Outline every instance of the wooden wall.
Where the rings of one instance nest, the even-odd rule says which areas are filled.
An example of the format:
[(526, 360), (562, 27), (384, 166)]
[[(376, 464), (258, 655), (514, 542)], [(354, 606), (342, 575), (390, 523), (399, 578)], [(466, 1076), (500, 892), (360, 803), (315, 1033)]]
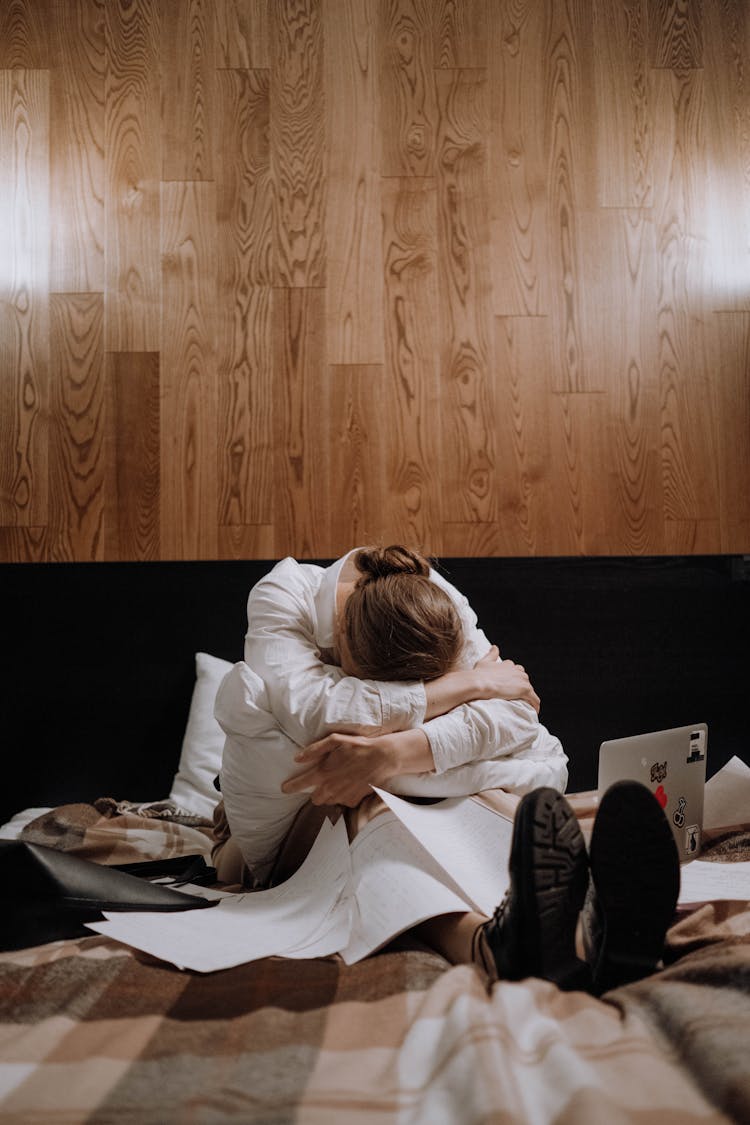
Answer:
[(750, 4), (738, 0), (4, 0), (0, 4), (0, 560), (330, 557), (356, 542), (405, 540), (439, 556), (750, 552)]

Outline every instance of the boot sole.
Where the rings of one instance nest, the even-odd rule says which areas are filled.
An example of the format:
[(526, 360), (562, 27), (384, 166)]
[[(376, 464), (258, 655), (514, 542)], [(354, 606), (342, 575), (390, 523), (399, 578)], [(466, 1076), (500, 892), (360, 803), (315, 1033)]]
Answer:
[(680, 877), (679, 857), (670, 826), (661, 808), (649, 790), (638, 782), (623, 781), (614, 784), (603, 795), (596, 816), (590, 844), (591, 877), (601, 915), (602, 934), (600, 947), (592, 966), (593, 988), (597, 994), (644, 977), (654, 972), (662, 957), (666, 932), (673, 919), (679, 893)]
[(536, 791), (522, 801), (517, 813), (509, 866), (515, 874), (514, 891), (519, 897), (522, 916), (526, 921), (524, 938), (526, 975), (551, 980), (564, 990), (587, 989), (590, 984), (590, 969), (576, 954), (575, 939), (578, 916), (582, 908), (588, 885), (588, 868), (585, 843), (576, 817), (563, 795), (553, 789), (544, 788)]

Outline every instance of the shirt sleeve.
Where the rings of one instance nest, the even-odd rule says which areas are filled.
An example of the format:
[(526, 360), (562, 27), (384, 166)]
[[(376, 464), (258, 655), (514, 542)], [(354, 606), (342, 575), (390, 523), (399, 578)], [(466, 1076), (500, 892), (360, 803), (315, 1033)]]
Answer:
[(245, 640), (245, 661), (264, 682), (271, 710), (283, 732), (297, 744), (304, 745), (334, 731), (363, 734), (376, 734), (419, 726), (424, 720), (427, 699), (422, 683), (399, 683), (364, 680), (344, 675), (340, 668), (322, 662), (315, 638), (315, 616), (312, 586), (294, 559), (285, 559), (253, 587), (248, 598), (248, 629)]
[[(435, 771), (439, 774), (471, 762), (509, 757), (531, 751), (541, 731), (537, 713), (531, 705), (519, 700), (492, 699), (472, 702), (458, 707), (446, 714), (425, 722), (422, 727), (429, 741), (435, 765)], [(452, 599), (460, 616), (464, 637), (459, 666), (471, 669), (487, 653), (492, 645), (478, 625), (477, 617), (467, 598), (441, 575), (433, 570), (431, 577)]]

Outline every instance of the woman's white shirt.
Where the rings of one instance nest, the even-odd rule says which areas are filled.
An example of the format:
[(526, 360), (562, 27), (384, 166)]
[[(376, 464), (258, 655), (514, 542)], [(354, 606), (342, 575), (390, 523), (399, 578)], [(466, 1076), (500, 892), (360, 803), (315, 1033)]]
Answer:
[[(262, 881), (298, 809), (307, 801), (305, 794), (281, 794), (280, 784), (298, 768), (293, 758), (298, 748), (333, 732), (372, 734), (421, 727), (429, 739), (436, 772), (390, 778), (387, 788), (402, 795), (455, 796), (498, 787), (522, 793), (544, 784), (563, 790), (567, 783), (567, 758), (558, 740), (548, 732), (529, 703), (500, 700), (478, 701), (425, 721), (426, 698), (423, 684), (363, 680), (345, 675), (340, 668), (323, 660), (335, 640), (336, 586), (348, 555), (326, 568), (285, 558), (254, 586), (248, 598), (248, 627), (243, 660), (228, 673), (217, 694), (215, 715), (226, 736), (220, 783), (229, 825), (249, 867)], [(430, 577), (450, 595), (460, 616), (465, 636), (459, 665), (470, 668), (491, 648), (466, 598), (433, 569)]]

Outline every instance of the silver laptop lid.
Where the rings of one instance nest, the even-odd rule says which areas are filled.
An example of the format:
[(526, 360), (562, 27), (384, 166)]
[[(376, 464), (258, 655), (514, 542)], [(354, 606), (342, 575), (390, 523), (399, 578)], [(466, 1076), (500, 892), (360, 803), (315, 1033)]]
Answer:
[(598, 789), (600, 796), (614, 782), (624, 779), (638, 780), (648, 787), (662, 806), (672, 829), (682, 863), (700, 854), (702, 831), (708, 733), (705, 722), (692, 725), (607, 741), (601, 744), (599, 755)]

